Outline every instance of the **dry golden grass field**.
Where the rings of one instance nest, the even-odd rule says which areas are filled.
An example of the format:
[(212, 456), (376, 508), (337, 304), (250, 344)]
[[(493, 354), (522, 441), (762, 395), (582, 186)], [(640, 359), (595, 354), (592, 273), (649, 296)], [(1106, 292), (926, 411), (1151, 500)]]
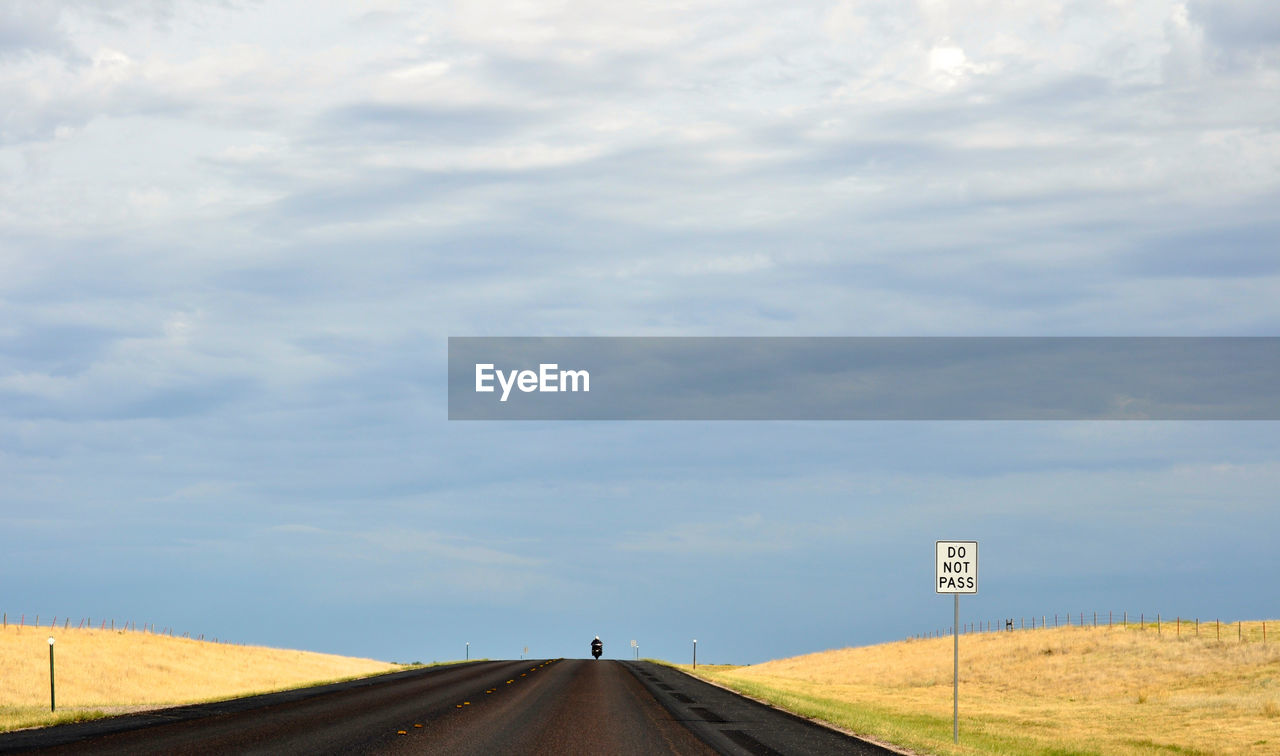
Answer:
[[(214, 643), (134, 631), (9, 626), (0, 631), (0, 731), (191, 702), (213, 700), (301, 686), (310, 683), (370, 675), (402, 668), (378, 661), (291, 650)], [(55, 652), (57, 713), (50, 713), (49, 652), (47, 637), (56, 639)]]
[(696, 674), (776, 705), (921, 754), (1145, 754), (1280, 754), (1280, 622), (1267, 621), (1268, 643), (1261, 643), (1261, 623), (1244, 623), (1245, 642), (1237, 641), (1237, 625), (1222, 626), (1221, 640), (1214, 639), (1214, 625), (1202, 623), (1198, 638), (1185, 623), (1176, 637), (1174, 624), (1166, 623), (1158, 636), (1155, 627), (1058, 628), (960, 636), (960, 746), (952, 744), (952, 637), (835, 650), (745, 667), (699, 665)]

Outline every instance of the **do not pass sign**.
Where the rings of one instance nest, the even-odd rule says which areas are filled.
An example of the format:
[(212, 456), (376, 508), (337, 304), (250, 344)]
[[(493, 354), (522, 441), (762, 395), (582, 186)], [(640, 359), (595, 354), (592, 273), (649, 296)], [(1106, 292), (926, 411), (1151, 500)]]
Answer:
[(978, 541), (936, 541), (935, 572), (935, 592), (941, 594), (976, 594), (978, 590)]

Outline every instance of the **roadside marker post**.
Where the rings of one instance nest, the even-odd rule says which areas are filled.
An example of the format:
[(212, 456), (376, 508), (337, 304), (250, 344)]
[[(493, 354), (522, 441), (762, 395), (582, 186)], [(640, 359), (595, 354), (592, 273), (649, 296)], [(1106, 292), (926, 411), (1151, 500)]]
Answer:
[(50, 694), (51, 712), (56, 712), (55, 683), (54, 652), (55, 637), (48, 637), (49, 653), (50, 675)]
[(939, 594), (953, 594), (954, 604), (953, 641), (953, 741), (958, 744), (958, 682), (959, 594), (978, 594), (978, 541), (935, 541), (935, 592)]

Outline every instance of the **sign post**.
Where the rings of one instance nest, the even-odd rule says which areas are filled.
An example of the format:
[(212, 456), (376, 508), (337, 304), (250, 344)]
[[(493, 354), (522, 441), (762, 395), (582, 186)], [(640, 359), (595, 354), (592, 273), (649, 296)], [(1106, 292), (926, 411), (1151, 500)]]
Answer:
[(978, 593), (978, 541), (935, 541), (935, 592), (939, 594), (953, 594), (954, 602), (953, 643), (953, 741), (958, 743), (958, 649), (959, 627), (959, 594), (974, 594)]

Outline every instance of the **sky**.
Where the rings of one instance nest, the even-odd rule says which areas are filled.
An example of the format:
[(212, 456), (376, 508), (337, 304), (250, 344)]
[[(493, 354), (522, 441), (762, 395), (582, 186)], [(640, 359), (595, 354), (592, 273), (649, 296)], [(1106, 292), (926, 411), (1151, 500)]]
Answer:
[(961, 601), (962, 622), (1095, 611), (1235, 620), (1280, 617), (1274, 533), (1280, 532), (1280, 426), (1272, 421), (449, 422), (446, 342), (455, 336), (1278, 336), (1280, 326), (1280, 14), (1269, 0), (754, 2), (188, 2), (181, 0), (3, 0), (0, 15), (0, 606), (11, 617), (113, 618), (230, 640), (395, 660), (583, 656), (597, 634), (607, 654), (685, 660), (696, 637), (700, 661), (745, 663), (947, 629), (953, 606), (932, 590), (934, 540), (980, 541), (980, 592)]

